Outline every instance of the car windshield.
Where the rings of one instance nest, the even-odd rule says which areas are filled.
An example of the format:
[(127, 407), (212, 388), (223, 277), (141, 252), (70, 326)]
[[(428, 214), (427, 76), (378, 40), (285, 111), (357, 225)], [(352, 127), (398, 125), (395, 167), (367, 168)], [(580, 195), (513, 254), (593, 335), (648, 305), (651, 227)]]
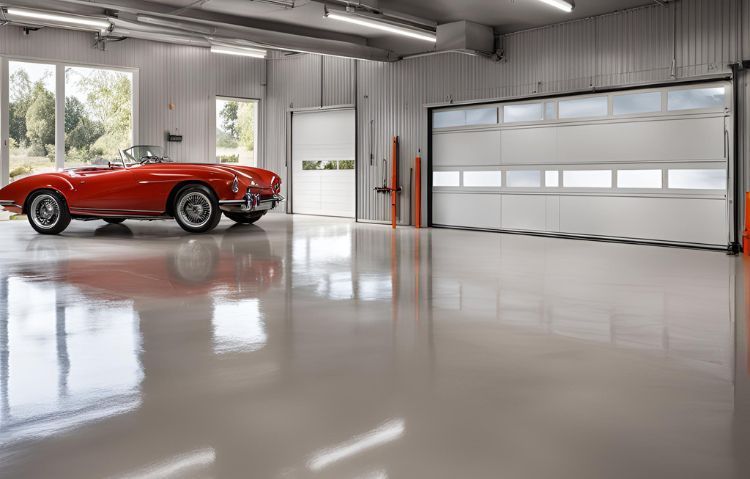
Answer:
[(129, 166), (141, 163), (144, 158), (158, 158), (164, 160), (163, 150), (160, 146), (148, 145), (137, 145), (121, 151), (121, 159), (126, 166)]

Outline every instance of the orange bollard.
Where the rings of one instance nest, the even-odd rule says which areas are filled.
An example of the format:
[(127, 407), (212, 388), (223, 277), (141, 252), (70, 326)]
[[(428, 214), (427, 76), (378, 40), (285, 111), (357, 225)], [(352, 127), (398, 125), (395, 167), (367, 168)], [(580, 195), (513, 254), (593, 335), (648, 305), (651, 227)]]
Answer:
[(419, 149), (415, 161), (415, 228), (421, 228), (421, 149)]
[(397, 225), (397, 206), (398, 174), (398, 136), (394, 136), (392, 140), (392, 165), (391, 188), (391, 204), (392, 226), (395, 229)]
[(750, 256), (750, 231), (748, 228), (750, 225), (750, 192), (745, 192), (745, 228), (743, 232), (742, 239), (742, 243), (743, 251), (745, 256)]

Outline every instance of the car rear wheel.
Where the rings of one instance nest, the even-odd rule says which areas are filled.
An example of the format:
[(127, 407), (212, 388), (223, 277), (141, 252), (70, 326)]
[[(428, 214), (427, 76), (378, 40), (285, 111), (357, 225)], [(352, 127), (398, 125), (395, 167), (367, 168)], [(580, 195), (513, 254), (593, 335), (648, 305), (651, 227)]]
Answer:
[(29, 203), (27, 214), (29, 222), (34, 229), (39, 233), (53, 235), (58, 234), (65, 230), (71, 221), (71, 217), (67, 206), (63, 197), (57, 192), (46, 190), (42, 190), (32, 194)]
[(221, 218), (221, 213), (217, 199), (210, 189), (201, 185), (188, 185), (179, 191), (175, 198), (174, 212), (175, 218), (179, 225), (186, 231), (193, 233), (202, 233), (207, 232), (215, 228)]
[(125, 218), (102, 218), (106, 223), (113, 224), (120, 224), (124, 222), (125, 220)]
[(252, 224), (259, 220), (265, 213), (265, 210), (260, 212), (244, 213), (240, 213), (224, 212), (224, 215), (228, 218), (238, 223), (243, 224)]

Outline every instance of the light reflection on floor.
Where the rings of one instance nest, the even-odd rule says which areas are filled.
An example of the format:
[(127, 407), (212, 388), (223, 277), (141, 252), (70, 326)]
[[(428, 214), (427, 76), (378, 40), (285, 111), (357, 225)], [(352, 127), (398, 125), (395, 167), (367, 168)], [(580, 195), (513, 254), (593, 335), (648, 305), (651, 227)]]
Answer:
[(3, 223), (0, 235), (0, 477), (246, 477), (279, 478), (517, 477), (594, 478), (747, 477), (750, 403), (742, 262), (720, 253), (443, 230), (398, 230), (335, 219), (270, 215), (253, 227), (222, 225), (210, 236), (189, 236), (170, 223), (75, 223), (63, 237), (41, 237), (21, 222)]

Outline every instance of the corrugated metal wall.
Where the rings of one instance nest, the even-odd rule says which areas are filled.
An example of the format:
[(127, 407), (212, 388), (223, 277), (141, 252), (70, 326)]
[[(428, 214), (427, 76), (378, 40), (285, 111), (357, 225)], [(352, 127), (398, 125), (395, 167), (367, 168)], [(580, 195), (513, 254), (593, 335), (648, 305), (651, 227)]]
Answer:
[[(282, 172), (286, 159), (286, 120), (289, 108), (330, 106), (350, 102), (355, 90), (358, 113), (359, 206), (358, 217), (363, 220), (389, 221), (388, 198), (373, 192), (373, 188), (382, 184), (385, 173), (383, 159), (388, 158), (390, 137), (397, 134), (401, 137), (400, 173), (404, 200), (411, 198), (409, 175), (418, 149), (425, 155), (428, 141), (426, 105), (465, 101), (498, 99), (665, 81), (728, 72), (728, 64), (750, 55), (750, 0), (681, 0), (665, 7), (657, 5), (506, 35), (500, 39), (505, 59), (500, 62), (457, 54), (449, 54), (411, 59), (392, 64), (321, 58), (312, 54), (269, 60), (268, 131), (266, 165)], [(408, 201), (403, 201), (398, 222), (405, 224), (412, 218)], [(750, 140), (744, 127), (744, 150), (750, 155)], [(356, 86), (351, 83), (351, 63), (356, 63)], [(745, 95), (742, 106), (750, 113), (750, 105)]]
[[(166, 131), (179, 131), (184, 137), (184, 142), (168, 144), (168, 154), (177, 161), (207, 161), (214, 157), (210, 132), (214, 124), (214, 95), (263, 99), (265, 92), (265, 61), (243, 57), (211, 54), (207, 48), (190, 47), (131, 39), (107, 45), (106, 52), (93, 48), (94, 34), (47, 28), (24, 35), (21, 28), (6, 25), (0, 29), (0, 54), (15, 57), (23, 57), (95, 65), (134, 68), (139, 69), (139, 143), (164, 145)], [(168, 103), (175, 103), (175, 110), (168, 110)]]

